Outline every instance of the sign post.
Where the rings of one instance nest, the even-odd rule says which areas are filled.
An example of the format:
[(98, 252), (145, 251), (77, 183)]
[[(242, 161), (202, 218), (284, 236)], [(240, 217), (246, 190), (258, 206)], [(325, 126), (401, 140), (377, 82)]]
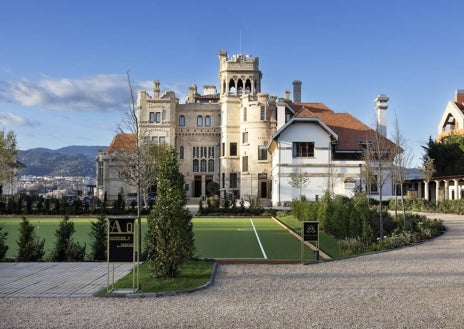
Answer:
[(319, 223), (316, 221), (304, 221), (302, 224), (302, 234), (301, 255), (301, 261), (303, 264), (303, 246), (304, 242), (308, 241), (316, 241), (316, 246), (317, 250), (314, 251), (315, 261), (319, 261)]
[(132, 293), (138, 290), (139, 283), (138, 279), (139, 273), (138, 267), (139, 261), (139, 257), (137, 243), (138, 245), (137, 232), (137, 227), (134, 223), (136, 218), (111, 217), (113, 218), (108, 218), (108, 229), (107, 252), (107, 262), (108, 266), (107, 277), (107, 291), (109, 291), (109, 287), (110, 263), (113, 263), (112, 284), (112, 290), (114, 290), (114, 262), (133, 262), (133, 282)]

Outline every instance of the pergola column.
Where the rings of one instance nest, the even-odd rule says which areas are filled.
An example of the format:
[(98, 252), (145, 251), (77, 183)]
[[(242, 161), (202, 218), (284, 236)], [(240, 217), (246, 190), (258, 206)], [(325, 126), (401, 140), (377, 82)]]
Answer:
[[(424, 199), (428, 201), (430, 200), (429, 193), (429, 181), (424, 181)], [(420, 183), (419, 185), (421, 185)]]
[(444, 200), (448, 200), (450, 198), (449, 187), (449, 180), (445, 179), (447, 180), (444, 180)]
[(461, 199), (461, 191), (459, 183), (459, 179), (454, 179), (455, 193), (455, 199)]
[(440, 180), (435, 180), (436, 186), (435, 201), (437, 204), (439, 200), (439, 194), (440, 184)]

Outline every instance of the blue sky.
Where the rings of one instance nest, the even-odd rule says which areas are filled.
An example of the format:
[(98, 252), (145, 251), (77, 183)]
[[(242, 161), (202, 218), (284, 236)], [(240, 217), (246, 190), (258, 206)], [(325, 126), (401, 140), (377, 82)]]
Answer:
[(463, 1), (437, 1), (395, 0), (381, 1), (359, 0), (319, 1), (305, 0), (236, 2), (232, 1), (123, 1), (14, 0), (0, 2), (0, 127), (16, 131), (19, 149), (42, 147), (54, 149), (70, 145), (109, 145), (126, 108), (129, 98), (126, 74), (128, 70), (135, 88), (152, 92), (152, 80), (160, 80), (162, 90), (174, 90), (182, 103), (190, 85), (218, 84), (218, 51), (224, 49), (230, 56), (239, 52), (259, 57), (262, 74), (262, 91), (282, 97), (285, 90), (292, 90), (292, 80), (302, 80), (302, 101), (324, 103), (337, 112), (348, 112), (369, 125), (373, 125), (375, 117), (373, 98), (382, 93), (390, 97), (388, 115), (390, 134), (396, 116), (408, 148), (414, 155), (412, 166), (416, 166), (429, 136), (436, 137), (438, 123), (448, 101), (454, 99), (455, 90), (464, 88), (462, 25)]

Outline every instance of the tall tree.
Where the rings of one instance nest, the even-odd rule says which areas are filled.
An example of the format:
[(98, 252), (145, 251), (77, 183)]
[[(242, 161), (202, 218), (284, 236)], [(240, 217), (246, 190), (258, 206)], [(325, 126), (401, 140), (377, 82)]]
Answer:
[(15, 133), (11, 130), (7, 132), (2, 128), (0, 131), (0, 196), (1, 196), (3, 189), (4, 184), (11, 184), (13, 179), (17, 173), (16, 157), (17, 153), (17, 142)]
[(190, 212), (186, 207), (187, 200), (184, 188), (184, 177), (179, 171), (176, 150), (170, 146), (159, 166), (157, 176), (157, 197), (154, 203), (153, 209), (148, 218), (148, 230), (146, 238), (148, 253), (147, 257), (150, 263), (151, 271), (154, 277), (170, 278), (177, 276), (181, 265), (193, 256), (194, 252), (194, 245), (193, 226), (191, 220), (192, 216)]

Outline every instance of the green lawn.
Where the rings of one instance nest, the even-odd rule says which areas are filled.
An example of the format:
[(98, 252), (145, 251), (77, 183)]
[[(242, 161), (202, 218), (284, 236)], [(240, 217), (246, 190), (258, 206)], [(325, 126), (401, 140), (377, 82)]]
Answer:
[[(196, 251), (195, 255), (200, 258), (245, 259), (280, 259), (301, 260), (301, 243), (273, 220), (269, 218), (193, 218)], [(35, 226), (35, 232), (41, 239), (45, 238), (46, 257), (49, 256), (55, 241), (55, 232), (61, 218), (31, 218), (27, 219)], [(5, 218), (0, 219), (8, 233), (7, 242), (9, 247), (6, 257), (13, 258), (17, 255), (17, 243), (21, 218)], [(87, 245), (86, 254), (90, 254), (90, 239), (89, 234), (91, 226), (90, 222), (97, 219), (89, 217), (85, 218), (71, 218), (75, 226), (74, 240)], [(312, 252), (304, 247), (304, 260), (312, 260)], [(142, 233), (144, 238), (146, 230), (146, 220), (142, 218)]]

